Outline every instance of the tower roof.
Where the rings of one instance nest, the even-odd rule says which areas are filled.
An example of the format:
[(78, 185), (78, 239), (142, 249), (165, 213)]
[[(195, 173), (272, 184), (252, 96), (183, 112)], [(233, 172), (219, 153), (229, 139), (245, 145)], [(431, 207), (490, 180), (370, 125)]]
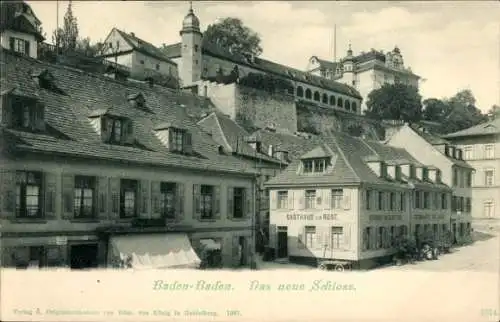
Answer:
[(190, 7), (187, 15), (184, 17), (183, 22), (183, 27), (181, 32), (200, 32), (200, 24), (199, 20), (195, 14), (194, 13), (192, 6), (192, 2), (190, 2)]

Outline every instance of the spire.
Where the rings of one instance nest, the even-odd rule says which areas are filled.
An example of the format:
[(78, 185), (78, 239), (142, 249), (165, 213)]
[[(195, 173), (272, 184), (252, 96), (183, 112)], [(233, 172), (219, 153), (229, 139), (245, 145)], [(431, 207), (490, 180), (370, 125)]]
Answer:
[(353, 54), (351, 43), (349, 40), (347, 55), (350, 56), (354, 55)]
[(193, 13), (192, 1), (189, 1), (189, 13)]
[(200, 25), (199, 20), (194, 13), (192, 5), (192, 1), (189, 1), (189, 8), (188, 12), (183, 21), (183, 27), (180, 33), (185, 32), (195, 32), (200, 33)]

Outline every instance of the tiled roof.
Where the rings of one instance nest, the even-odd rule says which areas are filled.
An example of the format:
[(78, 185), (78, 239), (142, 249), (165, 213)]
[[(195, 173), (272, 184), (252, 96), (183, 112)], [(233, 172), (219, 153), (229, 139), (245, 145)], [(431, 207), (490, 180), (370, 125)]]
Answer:
[(318, 62), (320, 66), (321, 69), (333, 70), (334, 72), (339, 64), (336, 62), (325, 60), (320, 58), (316, 56), (313, 56)]
[[(232, 53), (212, 43), (205, 41), (203, 44), (203, 50), (206, 54), (246, 66), (269, 73), (273, 74), (292, 80), (297, 81), (340, 93), (343, 94), (361, 99), (363, 98), (356, 89), (350, 86), (318, 76), (312, 75), (306, 72), (257, 57), (254, 58), (254, 62), (252, 62), (242, 54)], [(170, 45), (162, 51), (168, 58), (175, 58), (180, 56), (180, 51), (181, 43)]]
[[(151, 88), (147, 85), (117, 81), (101, 75), (92, 74), (59, 65), (49, 64), (2, 49), (0, 53), (0, 67), (2, 84), (7, 84), (18, 89), (21, 93), (36, 97), (45, 106), (46, 134), (37, 134), (4, 128), (3, 132), (15, 149), (27, 151), (71, 155), (99, 159), (146, 164), (157, 166), (184, 167), (196, 169), (245, 173), (253, 171), (248, 165), (229, 155), (219, 155), (218, 144), (207, 134), (201, 131), (188, 114), (190, 104), (197, 104), (192, 95), (179, 93), (160, 87)], [(93, 111), (102, 110), (132, 119), (134, 137), (136, 142), (133, 146), (125, 146), (105, 144), (94, 130), (88, 118)], [(194, 155), (188, 156), (169, 152), (154, 133), (154, 126), (166, 122), (179, 124), (191, 132)], [(41, 88), (31, 78), (32, 72), (39, 69), (47, 69), (54, 77), (58, 91)], [(146, 100), (146, 109), (132, 107), (127, 100), (127, 95), (142, 92)]]
[(131, 46), (136, 50), (148, 55), (167, 62), (171, 64), (178, 65), (168, 57), (163, 51), (152, 44), (139, 38), (132, 34), (123, 31), (116, 28), (114, 28), (127, 42)]
[(500, 134), (500, 118), (495, 119), (466, 129), (445, 135), (444, 138), (455, 138), (471, 136), (478, 136), (487, 135)]
[(27, 33), (34, 35), (39, 41), (43, 41), (45, 38), (41, 34), (31, 23), (39, 24), (40, 22), (32, 10), (30, 6), (23, 1), (0, 1), (0, 32), (6, 29), (10, 29)]
[(265, 129), (261, 129), (251, 134), (260, 137), (263, 147), (263, 148), (267, 150), (271, 144), (275, 149), (282, 150), (288, 152), (288, 155), (291, 160), (297, 159), (305, 153), (314, 148), (321, 143), (321, 142), (317, 136), (312, 136), (311, 139), (306, 139), (302, 137), (297, 136), (291, 133), (283, 132), (273, 132)]
[(229, 117), (219, 112), (214, 112), (197, 123), (207, 132), (211, 133), (215, 141), (220, 141), (219, 143), (224, 146), (227, 146), (230, 150), (239, 155), (279, 164), (280, 161), (263, 153), (257, 152), (244, 140), (251, 135), (249, 133)]

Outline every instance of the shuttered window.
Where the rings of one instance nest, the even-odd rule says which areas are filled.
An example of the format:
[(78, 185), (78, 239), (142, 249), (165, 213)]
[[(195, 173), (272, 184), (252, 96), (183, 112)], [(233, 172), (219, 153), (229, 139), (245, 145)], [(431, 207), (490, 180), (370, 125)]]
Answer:
[(333, 228), (332, 226), (331, 237), (332, 241), (331, 246), (333, 249), (342, 249), (344, 245), (343, 240), (344, 242), (344, 236), (343, 227), (334, 226)]
[(38, 218), (43, 216), (42, 207), (42, 173), (38, 172), (20, 171), (16, 171), (16, 217), (33, 218)]
[(160, 186), (161, 195), (160, 200), (160, 205), (161, 213), (162, 217), (171, 219), (175, 218), (176, 194), (176, 184), (171, 182), (162, 182)]
[(137, 216), (137, 202), (138, 186), (138, 182), (135, 180), (122, 179), (120, 183), (120, 218), (131, 218)]
[(30, 55), (30, 45), (29, 41), (22, 39), (14, 37), (10, 37), (10, 49), (18, 53), (28, 56)]
[(244, 192), (245, 194), (245, 189), (243, 188), (234, 188), (233, 191), (233, 217), (236, 218), (243, 218), (244, 216), (244, 209), (245, 197)]
[(96, 198), (95, 193), (96, 181), (94, 177), (80, 176), (75, 176), (74, 202), (74, 214), (75, 218), (91, 218), (95, 216), (95, 202)]
[(200, 204), (201, 219), (210, 219), (214, 217), (213, 206), (213, 186), (203, 185), (201, 185), (200, 194), (201, 203)]

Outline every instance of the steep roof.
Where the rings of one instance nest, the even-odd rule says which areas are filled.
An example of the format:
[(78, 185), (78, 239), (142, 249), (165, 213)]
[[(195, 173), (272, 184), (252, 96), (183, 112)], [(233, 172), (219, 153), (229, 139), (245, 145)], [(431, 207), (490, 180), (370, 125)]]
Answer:
[[(362, 99), (362, 97), (356, 89), (350, 86), (318, 76), (290, 67), (261, 58), (255, 57), (253, 63), (250, 58), (242, 54), (234, 53), (208, 41), (203, 41), (203, 52), (208, 55), (226, 60), (265, 72), (277, 75), (284, 78), (308, 84), (357, 98)], [(181, 43), (176, 43), (168, 46), (162, 50), (165, 55), (170, 58), (180, 57), (181, 53)]]
[(178, 65), (167, 56), (163, 51), (152, 44), (138, 37), (131, 33), (127, 33), (121, 30), (114, 28), (127, 42), (133, 49), (158, 59), (162, 60), (171, 64)]
[(500, 134), (500, 118), (498, 118), (493, 120), (476, 125), (469, 128), (452, 133), (445, 135), (444, 134), (444, 138), (448, 138), (448, 139), (464, 137), (473, 136), (480, 136), (489, 135)]
[[(45, 133), (33, 133), (3, 128), (3, 134), (15, 150), (33, 152), (68, 155), (80, 157), (159, 166), (180, 167), (200, 170), (242, 173), (253, 173), (252, 167), (230, 155), (222, 155), (218, 153), (218, 144), (198, 127), (188, 114), (188, 108), (180, 104), (198, 104), (191, 99), (192, 95), (181, 94), (162, 88), (151, 88), (147, 85), (113, 80), (102, 75), (92, 74), (59, 65), (46, 63), (2, 49), (0, 53), (0, 65), (2, 85), (7, 83), (20, 94), (38, 98), (45, 108), (44, 118), (48, 127)], [(137, 142), (132, 146), (111, 145), (103, 143), (91, 125), (88, 116), (98, 110), (103, 110), (132, 120), (134, 137)], [(188, 156), (169, 152), (154, 133), (154, 128), (161, 123), (169, 123), (180, 126), (191, 132), (194, 155)], [(45, 69), (53, 75), (57, 90), (42, 89), (31, 77), (32, 72)], [(146, 109), (132, 107), (127, 100), (128, 95), (142, 93), (146, 100)]]
[(356, 138), (340, 132), (336, 132), (331, 136), (320, 138), (321, 143), (309, 150), (308, 152), (316, 151), (318, 147), (325, 146), (332, 152), (333, 169), (324, 173), (312, 176), (305, 176), (298, 173), (297, 169), (300, 163), (299, 159), (294, 160), (290, 166), (281, 173), (266, 183), (270, 185), (319, 184), (358, 184), (362, 183), (379, 184), (390, 184), (400, 186), (405, 186), (405, 183), (396, 182), (389, 179), (380, 178), (367, 164), (365, 160), (374, 158), (386, 161), (392, 161), (399, 160), (401, 163), (408, 162), (419, 164), (416, 160), (409, 155), (405, 150), (388, 147), (376, 142), (371, 142)]
[(228, 148), (233, 152), (238, 155), (270, 162), (280, 164), (280, 161), (261, 152), (257, 152), (244, 140), (251, 135), (244, 129), (229, 117), (219, 112), (213, 112), (208, 116), (197, 123), (207, 132), (211, 133), (213, 138), (226, 148)]
[(331, 70), (335, 71), (338, 65), (338, 63), (336, 62), (330, 61), (323, 59), (320, 58), (316, 56), (312, 56), (311, 58), (315, 58), (318, 62), (320, 66), (321, 69)]

